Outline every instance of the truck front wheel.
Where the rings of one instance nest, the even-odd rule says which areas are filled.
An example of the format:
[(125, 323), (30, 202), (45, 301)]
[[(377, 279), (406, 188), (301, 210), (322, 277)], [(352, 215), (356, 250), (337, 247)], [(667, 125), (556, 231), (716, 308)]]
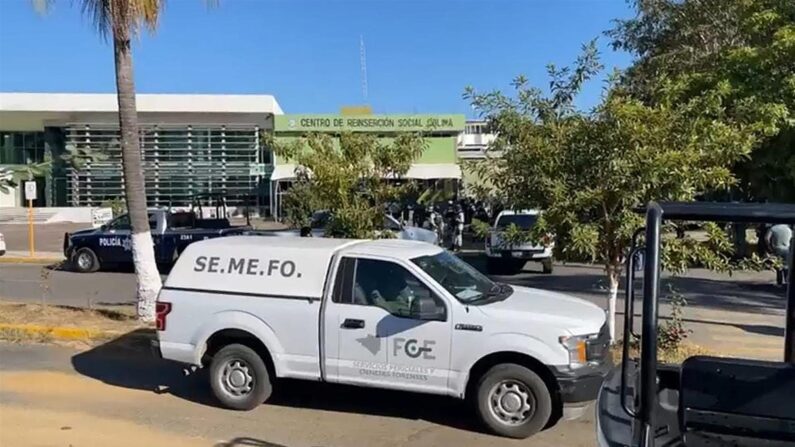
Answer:
[(552, 410), (552, 400), (550, 392), (545, 383), (536, 373), (525, 367), (515, 364), (499, 364), (487, 371), (478, 382), (476, 398), (478, 416), (487, 428), (496, 435), (514, 438), (526, 438), (543, 429), (549, 420)]
[(266, 366), (261, 357), (253, 349), (241, 344), (230, 344), (217, 352), (213, 357), (210, 367), (210, 380), (213, 393), (224, 407), (236, 410), (252, 410), (268, 399), (272, 392), (272, 387)]
[(73, 268), (80, 273), (92, 273), (100, 269), (100, 264), (98, 258), (92, 249), (84, 247), (76, 251), (72, 259)]

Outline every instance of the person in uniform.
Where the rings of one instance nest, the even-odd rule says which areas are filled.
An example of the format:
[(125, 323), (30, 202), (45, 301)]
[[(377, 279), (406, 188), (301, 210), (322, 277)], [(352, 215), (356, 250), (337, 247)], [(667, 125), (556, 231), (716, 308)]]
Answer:
[(460, 251), (462, 247), (463, 241), (463, 232), (464, 230), (465, 216), (463, 208), (460, 204), (456, 206), (456, 213), (454, 219), (455, 228), (455, 232), (453, 242), (453, 251)]

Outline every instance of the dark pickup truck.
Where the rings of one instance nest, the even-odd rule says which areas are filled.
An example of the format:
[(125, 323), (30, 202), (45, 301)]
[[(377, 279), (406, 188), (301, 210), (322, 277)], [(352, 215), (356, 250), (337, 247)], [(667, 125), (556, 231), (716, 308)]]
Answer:
[[(249, 226), (232, 226), (227, 218), (216, 218), (208, 219), (200, 218), (192, 211), (172, 212), (166, 209), (149, 209), (148, 213), (157, 263), (161, 265), (170, 265), (178, 258), (180, 253), (190, 244), (195, 241), (225, 236), (243, 234), (251, 230)], [(123, 214), (105, 224), (101, 228), (82, 230), (64, 235), (64, 254), (74, 270), (81, 272), (93, 272), (110, 265), (132, 263), (131, 228), (128, 214)]]

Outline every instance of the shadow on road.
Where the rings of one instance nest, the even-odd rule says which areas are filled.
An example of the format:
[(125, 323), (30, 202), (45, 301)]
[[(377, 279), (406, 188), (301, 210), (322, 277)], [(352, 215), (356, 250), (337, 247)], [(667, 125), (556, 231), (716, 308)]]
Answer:
[[(274, 387), (274, 393), (266, 405), (385, 416), (406, 419), (423, 420), (442, 425), (474, 431), (479, 427), (472, 414), (461, 401), (448, 397), (294, 380), (279, 380)], [(149, 330), (136, 330), (87, 351), (76, 354), (71, 359), (75, 372), (113, 386), (152, 392), (158, 394), (168, 394), (199, 404), (216, 407), (217, 403), (211, 393), (205, 368), (200, 369), (187, 376), (183, 374), (183, 365), (156, 357), (149, 348), (153, 333)], [(274, 444), (247, 438), (238, 438), (218, 446), (279, 446)]]
[(167, 393), (197, 403), (214, 406), (215, 402), (210, 394), (201, 370), (194, 374), (185, 377), (181, 364), (158, 358), (150, 351), (150, 341), (154, 336), (153, 331), (141, 329), (126, 334), (99, 346), (73, 356), (71, 362), (76, 372), (110, 385), (162, 394)]

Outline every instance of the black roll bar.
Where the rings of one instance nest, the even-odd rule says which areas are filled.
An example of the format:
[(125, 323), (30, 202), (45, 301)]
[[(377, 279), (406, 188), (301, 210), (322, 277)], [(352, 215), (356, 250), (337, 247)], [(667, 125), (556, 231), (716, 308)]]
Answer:
[(792, 284), (795, 283), (795, 254), (795, 245), (793, 245), (794, 237), (790, 244), (790, 254), (788, 262), (787, 295), (786, 317), (785, 324), (785, 335), (784, 362), (789, 363), (795, 363), (795, 286)]
[(660, 269), (661, 226), (663, 211), (657, 202), (650, 202), (646, 214), (646, 249), (644, 271), (640, 367), (640, 375), (639, 388), (640, 395), (638, 424), (633, 426), (633, 436), (636, 441), (634, 445), (640, 445), (646, 447), (654, 447), (655, 425), (655, 411), (657, 407), (657, 327)]
[(624, 334), (622, 344), (622, 360), (621, 371), (619, 396), (622, 408), (627, 414), (633, 418), (637, 416), (634, 395), (632, 408), (626, 404), (626, 380), (629, 361), (630, 338), (640, 339), (640, 336), (634, 332), (634, 304), (635, 296), (634, 292), (635, 262), (637, 253), (645, 252), (643, 248), (638, 247), (638, 240), (646, 229), (640, 228), (633, 234), (632, 239), (631, 248), (627, 258), (624, 312)]

